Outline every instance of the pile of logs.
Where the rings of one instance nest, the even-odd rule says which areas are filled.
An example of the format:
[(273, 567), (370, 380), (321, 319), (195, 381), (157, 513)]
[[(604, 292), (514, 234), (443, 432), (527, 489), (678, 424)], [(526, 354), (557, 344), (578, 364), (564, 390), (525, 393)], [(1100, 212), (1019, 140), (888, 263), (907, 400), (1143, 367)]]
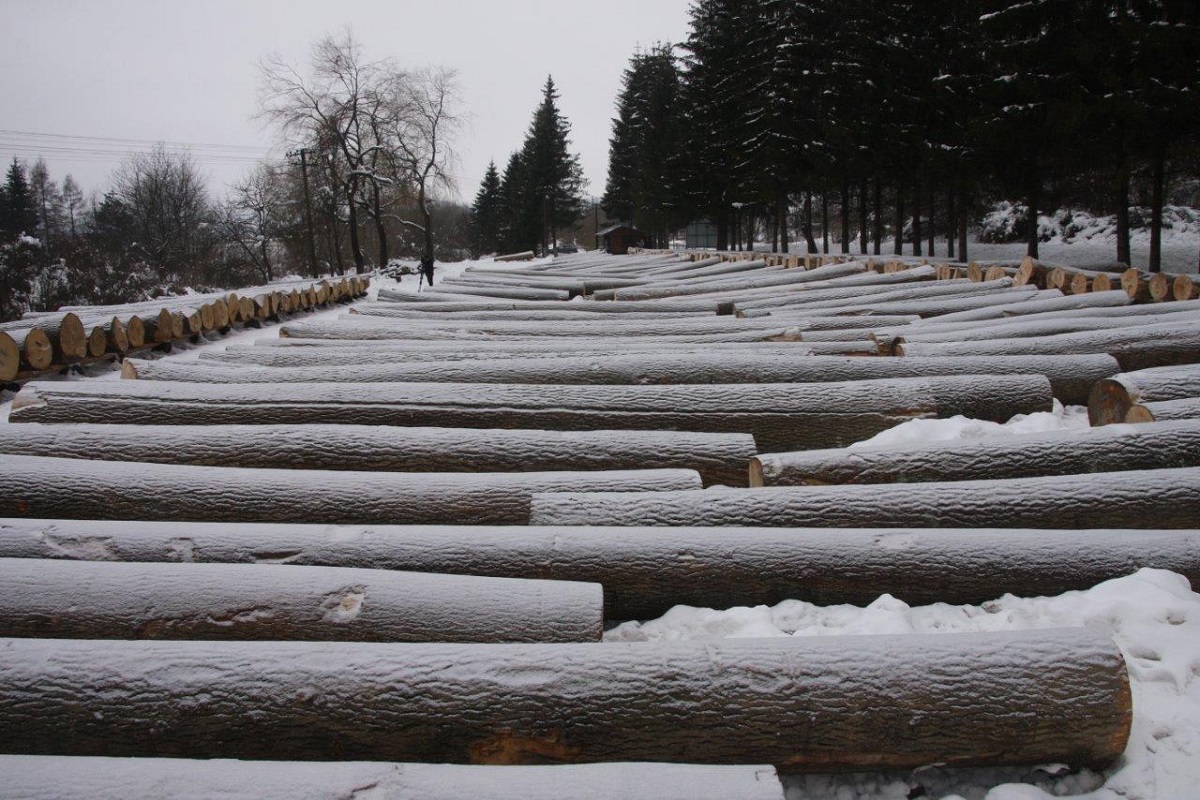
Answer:
[(198, 341), (204, 333), (226, 331), (234, 326), (259, 324), (267, 320), (282, 320), (294, 314), (362, 297), (370, 286), (368, 277), (349, 276), (315, 281), (303, 280), (287, 281), (230, 292), (163, 297), (150, 301), (109, 306), (64, 307), (52, 312), (28, 312), (19, 320), (0, 324), (0, 382), (21, 381), (74, 364), (93, 362), (105, 358), (121, 358), (129, 353), (184, 340)]
[[(782, 797), (776, 772), (1049, 763), (1101, 769), (1123, 753), (1133, 714), (1125, 660), (1109, 637), (1084, 629), (960, 635), (631, 643), (598, 642), (606, 624), (661, 615), (677, 604), (720, 608), (795, 600), (866, 605), (885, 592), (911, 603), (981, 603), (1006, 593), (1053, 595), (1154, 566), (1200, 580), (1200, 337), (1195, 283), (1129, 277), (1124, 265), (936, 264), (914, 260), (644, 251), (618, 258), (589, 252), (534, 262), (527, 253), (468, 268), (419, 293), (387, 288), (339, 316), (281, 324), (278, 337), (202, 350), (198, 360), (125, 358), (120, 381), (28, 382), (16, 397), (0, 441), (0, 754), (0, 768), (23, 796), (67, 796), (81, 779), (119, 786), (126, 797), (151, 796), (169, 786), (260, 781), (283, 796), (301, 780), (330, 788), (444, 785), (501, 797)], [(1055, 402), (1089, 406), (1090, 430), (892, 447), (848, 447), (905, 422), (960, 415), (995, 422), (1052, 409)], [(193, 325), (187, 306), (130, 315), (96, 308), (25, 321), (21, 341), (56, 364), (81, 359), (104, 315), (128, 337)], [(238, 312), (271, 314), (273, 301), (239, 297)], [(250, 758), (213, 774), (210, 758)], [(365, 287), (353, 283), (324, 299), (349, 299)]]

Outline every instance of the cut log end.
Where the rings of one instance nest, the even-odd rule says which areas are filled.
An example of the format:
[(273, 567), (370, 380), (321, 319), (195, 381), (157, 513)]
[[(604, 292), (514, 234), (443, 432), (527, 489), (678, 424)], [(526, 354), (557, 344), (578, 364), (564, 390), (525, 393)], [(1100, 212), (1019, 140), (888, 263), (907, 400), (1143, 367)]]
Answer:
[(126, 359), (123, 363), (121, 369), (121, 378), (126, 379), (135, 380), (139, 378), (136, 366), (131, 359)]
[(1145, 423), (1151, 423), (1156, 421), (1155, 417), (1152, 411), (1144, 405), (1138, 404), (1131, 404), (1122, 421), (1126, 423), (1136, 424)]
[(0, 381), (12, 381), (20, 371), (20, 359), (21, 355), (20, 348), (14, 339), (6, 333), (0, 331)]
[(1121, 423), (1127, 421), (1127, 416), (1136, 399), (1131, 393), (1128, 387), (1118, 379), (1102, 379), (1093, 387), (1088, 400), (1089, 423), (1094, 427)]

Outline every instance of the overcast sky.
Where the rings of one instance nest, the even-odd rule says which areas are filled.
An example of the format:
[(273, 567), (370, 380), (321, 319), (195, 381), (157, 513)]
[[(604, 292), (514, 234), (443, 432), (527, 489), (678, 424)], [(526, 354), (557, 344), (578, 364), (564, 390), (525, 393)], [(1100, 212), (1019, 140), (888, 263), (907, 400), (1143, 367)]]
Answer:
[(458, 70), (464, 104), (472, 119), (458, 143), (461, 165), (457, 188), (465, 201), (472, 198), (490, 158), (502, 169), (510, 153), (520, 146), (547, 74), (553, 74), (592, 195), (603, 193), (611, 119), (622, 72), (635, 49), (661, 41), (678, 42), (686, 37), (689, 0), (402, 0), (102, 0), (0, 0), (0, 159), (45, 157), (55, 180), (71, 172), (86, 192), (103, 191), (124, 150), (161, 141), (193, 144), (192, 152), (218, 194), (275, 144), (275, 132), (255, 119), (259, 59), (275, 51), (294, 64), (306, 63), (312, 42), (349, 24), (369, 60), (393, 56), (404, 66), (444, 65)]

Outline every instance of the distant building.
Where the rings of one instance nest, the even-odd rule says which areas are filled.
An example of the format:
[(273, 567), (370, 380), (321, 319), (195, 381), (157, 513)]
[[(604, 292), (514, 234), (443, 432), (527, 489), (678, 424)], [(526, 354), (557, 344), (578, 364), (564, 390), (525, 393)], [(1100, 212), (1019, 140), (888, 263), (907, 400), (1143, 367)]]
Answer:
[(707, 220), (699, 220), (688, 224), (685, 231), (685, 245), (687, 249), (717, 249), (717, 226)]
[(645, 235), (636, 229), (622, 224), (617, 224), (596, 232), (601, 242), (601, 247), (610, 254), (626, 254), (631, 247), (644, 247)]

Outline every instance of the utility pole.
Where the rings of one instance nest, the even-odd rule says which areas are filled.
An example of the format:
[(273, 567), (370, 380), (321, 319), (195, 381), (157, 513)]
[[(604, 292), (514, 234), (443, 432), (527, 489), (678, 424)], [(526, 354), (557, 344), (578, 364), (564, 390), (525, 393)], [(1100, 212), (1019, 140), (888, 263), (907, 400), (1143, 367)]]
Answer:
[(306, 157), (308, 153), (312, 151), (307, 148), (300, 149), (288, 152), (288, 156), (293, 158), (298, 155), (301, 167), (307, 229), (308, 251), (311, 274), (314, 278), (319, 276), (319, 270), (317, 264), (315, 245), (315, 239), (312, 216)]

